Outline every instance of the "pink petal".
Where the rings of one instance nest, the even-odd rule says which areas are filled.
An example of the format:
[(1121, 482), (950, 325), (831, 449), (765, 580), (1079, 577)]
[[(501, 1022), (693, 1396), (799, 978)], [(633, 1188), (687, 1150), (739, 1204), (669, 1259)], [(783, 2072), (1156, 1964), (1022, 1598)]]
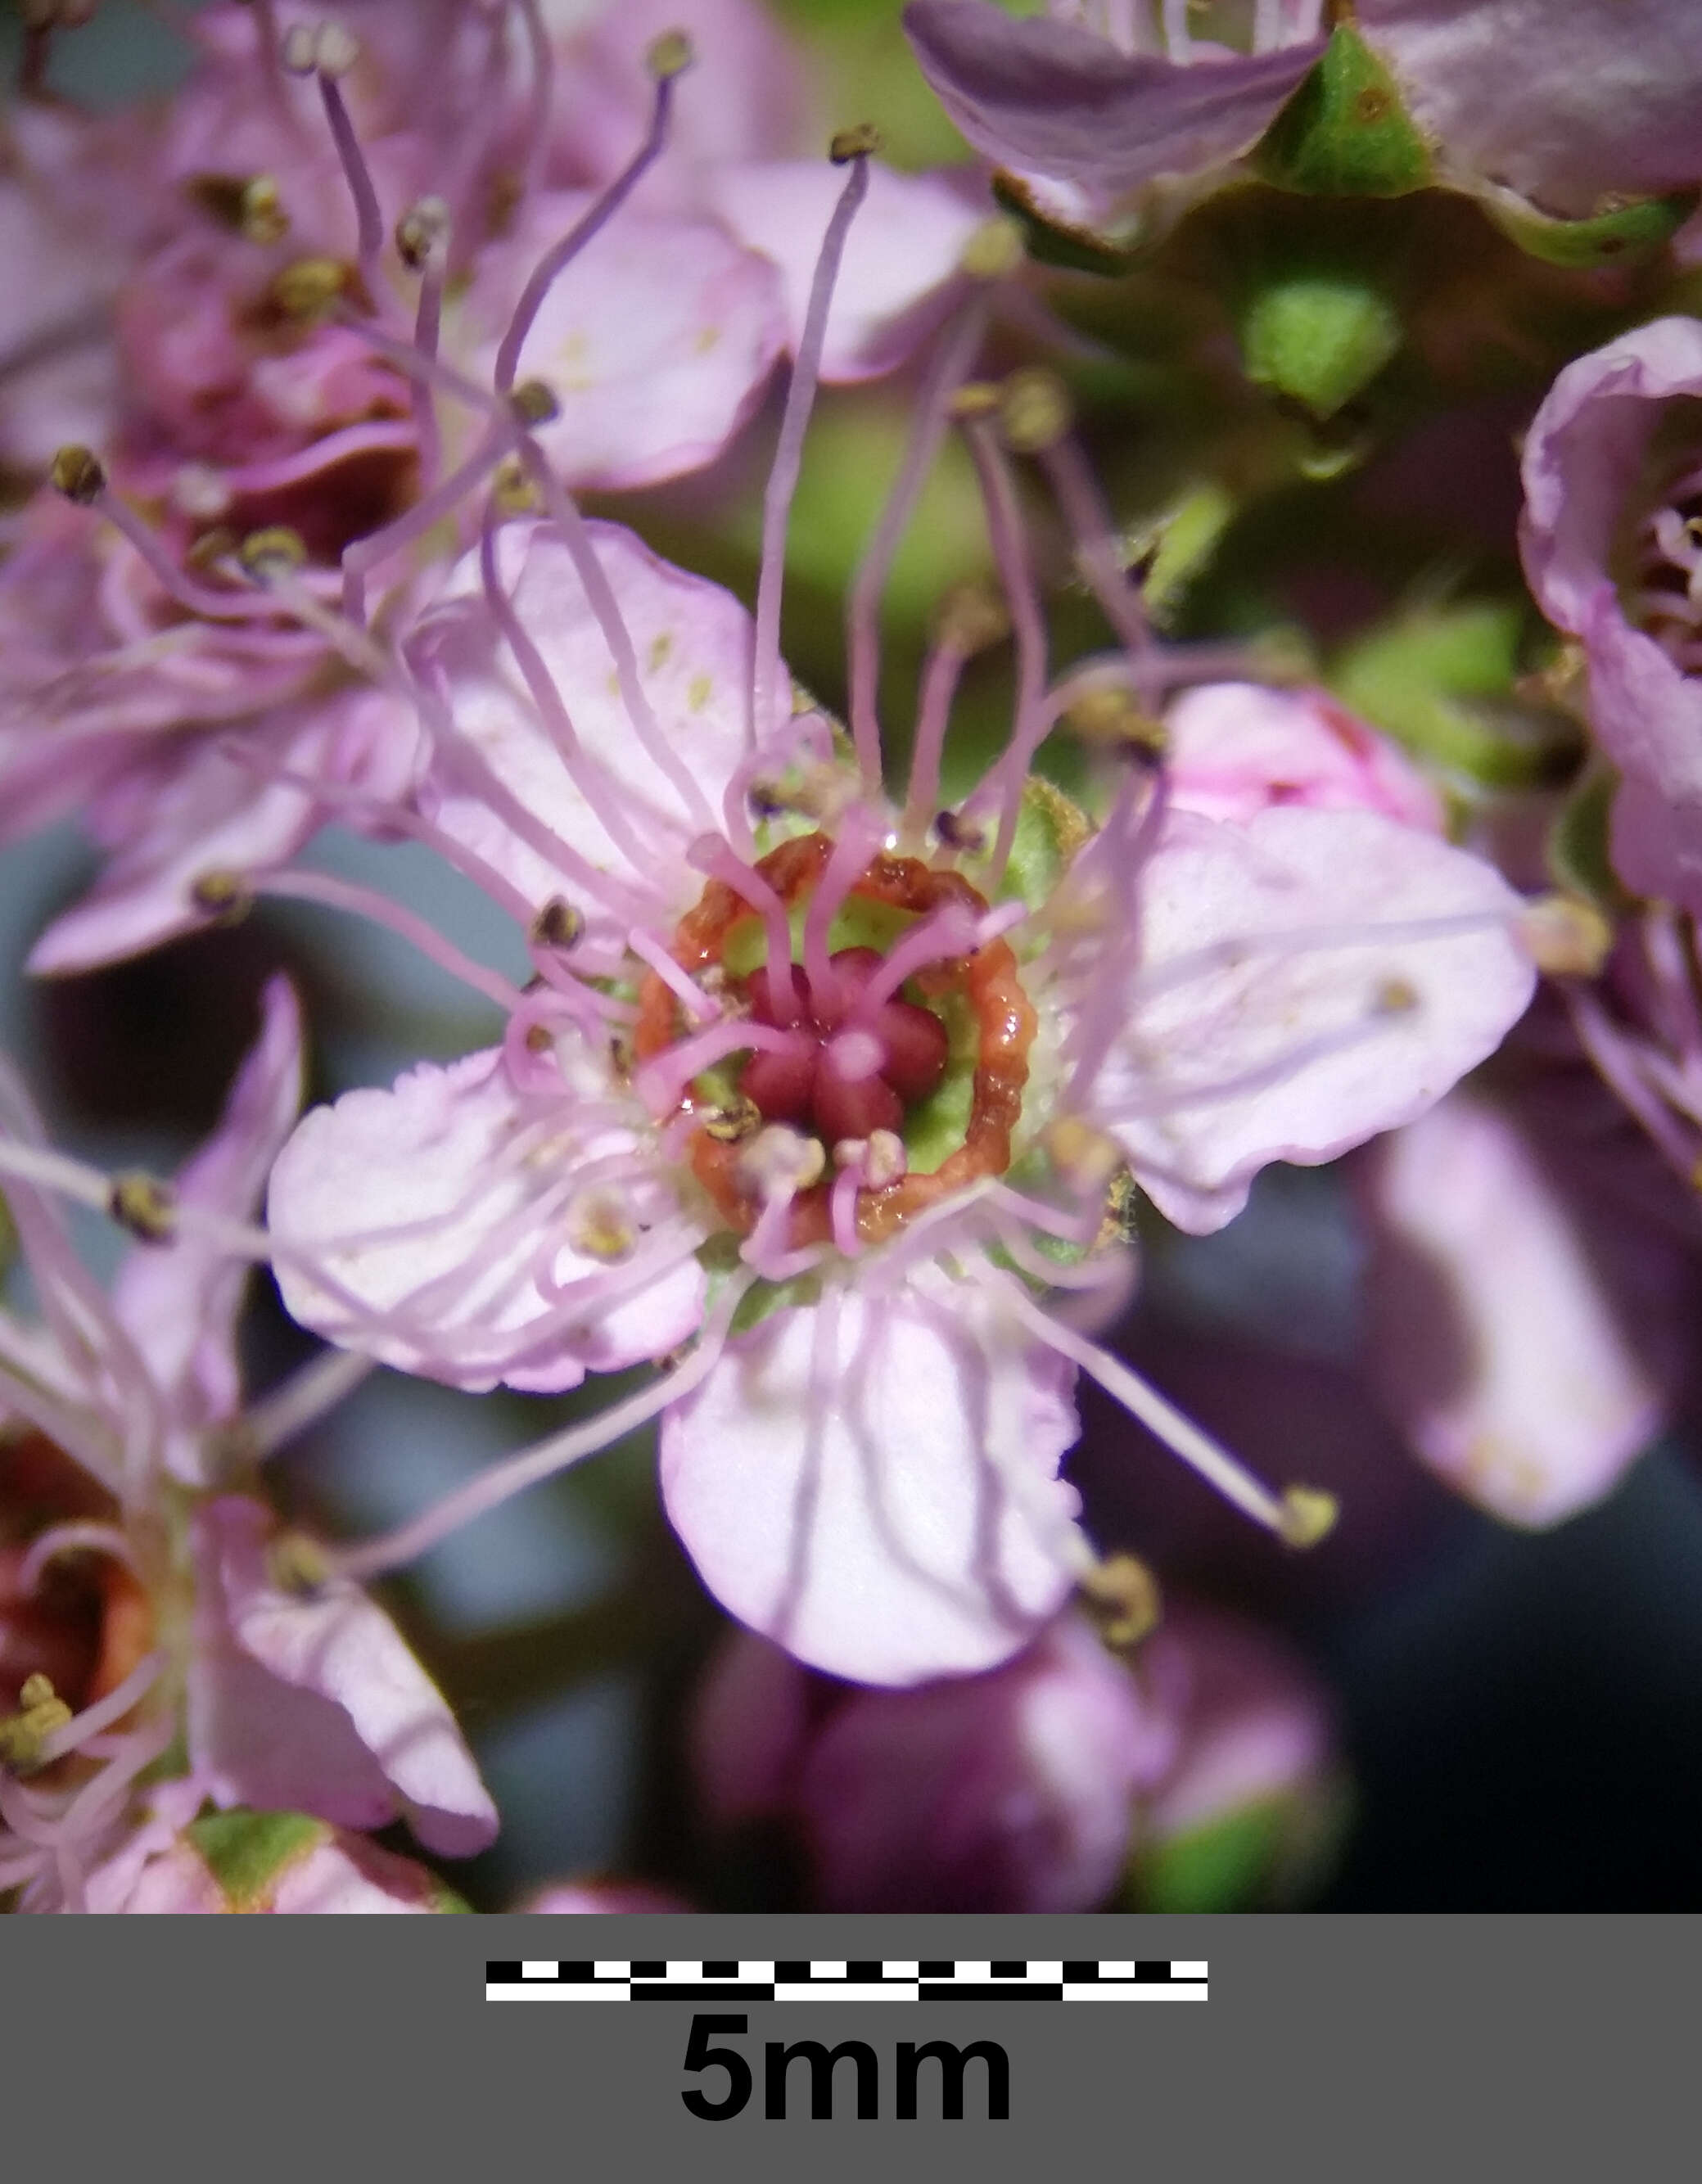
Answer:
[[(829, 383), (859, 380), (894, 369), (933, 328), (951, 304), (963, 248), (992, 210), (982, 190), (959, 175), (907, 175), (872, 164), (867, 195), (851, 226), (833, 293), (820, 372)], [(784, 279), (789, 347), (797, 348), (823, 235), (845, 184), (844, 171), (819, 160), (723, 167), (709, 177), (711, 203), (741, 240), (778, 265)]]
[(1687, 1256), (1675, 1240), (1625, 1215), (1629, 1197), (1616, 1187), (1613, 1141), (1596, 1134), (1567, 1146), (1528, 1134), (1509, 1111), (1458, 1094), (1376, 1147), (1365, 1171), (1375, 1245), (1370, 1287), (1372, 1357), (1380, 1387), (1420, 1456), (1451, 1485), (1504, 1520), (1535, 1527), (1556, 1523), (1605, 1496), (1663, 1424), (1681, 1374), (1694, 1297)]
[(1286, 690), (1247, 683), (1197, 685), (1178, 698), (1165, 715), (1169, 789), (1173, 805), (1214, 819), (1247, 821), (1273, 804), (1316, 810), (1364, 809), (1438, 833), (1442, 826), (1442, 802), (1432, 787), (1395, 745), (1320, 690)]
[[(611, 653), (563, 544), (545, 523), (506, 525), (498, 540), (498, 569), (518, 616), (556, 685), (587, 760), (600, 769), (609, 800), (626, 815), (646, 854), (637, 873), (605, 831), (540, 720), (484, 600), (476, 555), (462, 560), (450, 577), (444, 599), (424, 616), (411, 647), (441, 681), (457, 727), (529, 812), (584, 859), (626, 882), (658, 889), (676, 916), (696, 900), (703, 883), (683, 854), (700, 829), (675, 787), (642, 747), (616, 684)], [(722, 588), (673, 569), (622, 527), (597, 522), (589, 528), (633, 643), (642, 682), (665, 738), (681, 755), (712, 809), (718, 811), (727, 783), (744, 759), (750, 700), (751, 621), (743, 605)], [(537, 904), (564, 894), (594, 914), (601, 911), (476, 794), (461, 794), (440, 775), (424, 794), (448, 832), (496, 866)]]
[(190, 1682), (190, 1736), (193, 1764), (220, 1803), (307, 1812), (343, 1825), (372, 1829), (404, 1814), (422, 1844), (446, 1856), (471, 1856), (495, 1837), (498, 1816), (444, 1702), (384, 1613), (355, 1586), (331, 1579), (309, 1596), (282, 1591), (272, 1582), (265, 1557), (275, 1520), (259, 1503), (232, 1496), (205, 1505), (196, 1518), (197, 1619)]
[[(307, 1114), (273, 1167), (267, 1217), (281, 1240), (316, 1256), (333, 1278), (376, 1313), (397, 1312), (397, 1326), (372, 1328), (285, 1256), (276, 1269), (286, 1306), (299, 1320), (333, 1340), (400, 1368), (473, 1390), (498, 1382), (551, 1391), (578, 1384), (586, 1369), (612, 1370), (664, 1353), (694, 1332), (702, 1316), (703, 1274), (683, 1243), (640, 1279), (579, 1252), (562, 1237), (575, 1164), (628, 1155), (638, 1141), (635, 1129), (602, 1120), (588, 1128), (575, 1124), (576, 1095), (565, 1086), (558, 1108), (522, 1106), (496, 1051), (472, 1055), (448, 1068), (422, 1064), (388, 1090), (360, 1089)], [(672, 1190), (634, 1166), (627, 1200), (641, 1231), (678, 1216)], [(584, 1284), (561, 1303), (544, 1295), (538, 1278), (546, 1271), (555, 1283)], [(609, 1100), (612, 1088), (588, 1064), (586, 1094)]]
[[(834, 1292), (822, 1306), (780, 1310), (734, 1341), (700, 1387), (664, 1416), (661, 1440), (661, 1484), (668, 1514), (708, 1587), (733, 1614), (811, 1665), (859, 1680), (896, 1685), (991, 1666), (1017, 1650), (1068, 1593), (1070, 1580), (1036, 1522), (1068, 1528), (1077, 1497), (1054, 1474), (1078, 1429), (1065, 1366), (998, 1325), (988, 1300), (929, 1271), (893, 1295)], [(1024, 1480), (1021, 1503), (1008, 1481)]]
[[(722, 450), (758, 400), (786, 338), (781, 284), (767, 259), (741, 246), (711, 220), (628, 212), (566, 267), (549, 291), (521, 353), (520, 375), (542, 378), (558, 398), (561, 415), (537, 435), (566, 482), (575, 488), (628, 488), (653, 484), (706, 465)], [(500, 297), (502, 320), (535, 261), (582, 216), (591, 199), (578, 193), (557, 193), (536, 199), (502, 270), (482, 277), (473, 307)], [(500, 325), (491, 325), (489, 352), (472, 361), (474, 377), (486, 378)]]
[[(1148, 866), (1142, 899), (1142, 958), (1119, 1002), (1125, 1023), (1091, 1092), (1093, 1113), (1126, 1149), (1138, 1179), (1170, 1219), (1198, 1234), (1219, 1227), (1242, 1207), (1253, 1174), (1272, 1159), (1315, 1165), (1421, 1113), (1494, 1048), (1529, 1002), (1535, 972), (1510, 930), (1520, 901), (1487, 862), (1376, 813), (1275, 807), (1242, 827), (1219, 826), (1178, 814)], [(1454, 917), (1483, 921), (1464, 933), (1378, 940), (1378, 928)], [(1204, 957), (1197, 975), (1186, 975), (1197, 954), (1245, 943), (1245, 954)], [(1255, 944), (1299, 934), (1292, 949)]]
[(1130, 55), (1077, 24), (1038, 18), (1014, 20), (987, 0), (911, 0), (904, 25), (924, 73), (954, 122), (974, 147), (994, 163), (1080, 185), (1108, 200), (1163, 176), (1189, 174), (1232, 159), (1250, 148), (1322, 53), (1325, 41), (1315, 38), (1254, 57), (1215, 55), (1187, 67), (1144, 55)]

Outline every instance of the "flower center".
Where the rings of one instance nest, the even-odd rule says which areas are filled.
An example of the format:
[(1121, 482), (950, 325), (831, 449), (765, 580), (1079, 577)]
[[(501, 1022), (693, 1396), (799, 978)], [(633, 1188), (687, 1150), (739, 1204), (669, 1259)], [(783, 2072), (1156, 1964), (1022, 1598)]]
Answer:
[[(900, 951), (924, 920), (953, 910), (968, 922), (986, 915), (987, 901), (960, 875), (884, 852), (875, 855), (831, 906), (836, 947), (818, 957), (814, 977), (806, 964), (751, 951), (762, 905), (728, 881), (712, 879), (676, 930), (669, 952), (689, 977), (711, 988), (766, 1036), (730, 1056), (728, 1073), (695, 1075), (681, 1094), (677, 1112), (698, 1122), (689, 1139), (691, 1167), (729, 1228), (748, 1234), (762, 1207), (745, 1156), (747, 1141), (766, 1124), (786, 1124), (821, 1145), (821, 1179), (795, 1194), (789, 1240), (795, 1247), (831, 1240), (830, 1176), (880, 1132), (904, 1140), (909, 1159), (904, 1173), (882, 1181), (879, 1165), (857, 1194), (856, 1232), (863, 1244), (884, 1240), (926, 1207), (1008, 1166), (1036, 1024), (1011, 947), (997, 937), (960, 954), (925, 953), (907, 978)], [(783, 844), (753, 866), (754, 880), (792, 913), (821, 914), (818, 895), (836, 844), (820, 832)], [(654, 972), (641, 986), (633, 1050), (641, 1063), (666, 1056), (687, 1031), (676, 992)]]

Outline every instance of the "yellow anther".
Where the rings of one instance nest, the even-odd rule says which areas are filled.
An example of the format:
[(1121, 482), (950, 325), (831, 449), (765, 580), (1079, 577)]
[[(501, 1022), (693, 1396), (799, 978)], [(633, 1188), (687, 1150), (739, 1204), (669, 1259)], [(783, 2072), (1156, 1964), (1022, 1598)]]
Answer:
[(1336, 1497), (1323, 1490), (1292, 1485), (1285, 1490), (1282, 1498), (1282, 1513), (1278, 1529), (1284, 1543), (1297, 1549), (1309, 1548), (1320, 1542), (1333, 1529), (1340, 1512)]
[(274, 176), (264, 174), (254, 176), (243, 185), (238, 201), (237, 226), (245, 238), (258, 244), (269, 245), (278, 242), (287, 232), (290, 224), (288, 214), (283, 205), (278, 183)]
[(872, 1190), (884, 1190), (902, 1179), (907, 1172), (907, 1150), (901, 1138), (894, 1131), (877, 1128), (868, 1137), (864, 1160), (864, 1182)]
[(54, 488), (78, 505), (89, 505), (104, 491), (108, 478), (103, 465), (90, 448), (76, 443), (62, 446), (53, 456), (48, 476)]
[(1026, 366), (1011, 374), (1000, 388), (999, 423), (1007, 445), (1016, 454), (1037, 454), (1052, 446), (1066, 434), (1071, 423), (1071, 406), (1067, 389), (1057, 374), (1044, 366)]
[(190, 892), (196, 906), (228, 923), (237, 923), (253, 907), (253, 895), (242, 875), (229, 869), (215, 869), (201, 875), (194, 883)]
[(291, 575), (302, 567), (307, 558), (305, 544), (299, 533), (287, 526), (271, 526), (248, 534), (237, 549), (237, 559), (247, 573), (262, 585)]
[(330, 1574), (330, 1564), (324, 1547), (304, 1533), (291, 1530), (280, 1535), (271, 1543), (266, 1557), (267, 1574), (275, 1589), (296, 1597), (310, 1598), (322, 1588)]
[(338, 78), (348, 73), (359, 59), (360, 48), (357, 39), (343, 25), (332, 20), (315, 25), (296, 24), (287, 30), (279, 48), (282, 66), (290, 72), (302, 76), (315, 73)]
[(1072, 1190), (1085, 1197), (1103, 1191), (1125, 1162), (1121, 1150), (1108, 1134), (1075, 1117), (1066, 1116), (1052, 1122), (1042, 1134), (1042, 1144), (1055, 1169)]
[(492, 485), (493, 499), (500, 515), (516, 516), (536, 512), (541, 506), (541, 495), (517, 455), (505, 456), (494, 475)]
[(570, 1242), (583, 1256), (607, 1263), (616, 1263), (629, 1256), (638, 1243), (639, 1233), (626, 1200), (617, 1190), (594, 1189), (578, 1195), (568, 1207), (564, 1223)]
[(530, 929), (530, 937), (534, 944), (566, 950), (575, 945), (583, 934), (584, 922), (581, 914), (562, 897), (555, 896), (545, 902), (534, 916)]
[(110, 1218), (142, 1242), (165, 1245), (173, 1240), (176, 1232), (176, 1195), (170, 1185), (142, 1171), (130, 1171), (114, 1177), (109, 1191), (108, 1209)]
[(529, 427), (551, 421), (560, 415), (560, 401), (545, 381), (533, 377), (516, 385), (509, 397), (511, 409), (522, 426)]
[(1007, 277), (1022, 265), (1026, 256), (1023, 232), (1016, 222), (1001, 215), (985, 222), (971, 234), (959, 257), (959, 269), (966, 275), (974, 279), (992, 280)]
[(1138, 1645), (1157, 1628), (1163, 1617), (1162, 1597), (1158, 1583), (1150, 1568), (1136, 1556), (1119, 1552), (1097, 1563), (1080, 1580), (1080, 1585), (1104, 1643), (1117, 1650), (1127, 1650)]
[(198, 536), (185, 551), (185, 561), (197, 571), (207, 571), (220, 562), (237, 554), (242, 543), (237, 534), (226, 525), (216, 525)]
[(882, 141), (879, 131), (873, 124), (862, 123), (836, 132), (830, 141), (829, 156), (832, 163), (838, 165), (846, 164), (855, 159), (873, 154), (880, 149)]
[(653, 40), (645, 53), (645, 66), (651, 78), (658, 82), (675, 77), (694, 64), (696, 57), (694, 44), (689, 35), (682, 30), (675, 29), (661, 34)]
[(322, 255), (299, 259), (281, 270), (271, 282), (269, 295), (273, 306), (286, 319), (308, 324), (322, 316), (342, 297), (349, 283), (349, 268), (342, 261)]
[(706, 1113), (701, 1125), (706, 1134), (715, 1142), (729, 1144), (742, 1143), (754, 1136), (762, 1125), (762, 1115), (756, 1102), (745, 1095), (738, 1095)]
[(449, 205), (440, 196), (430, 195), (419, 198), (397, 221), (394, 234), (397, 250), (405, 265), (411, 270), (421, 271), (434, 252), (446, 247), (450, 231), (451, 218)]
[(0, 1719), (0, 1762), (17, 1774), (29, 1773), (42, 1763), (41, 1747), (48, 1737), (72, 1719), (72, 1708), (57, 1696), (53, 1684), (46, 1675), (36, 1672), (26, 1679), (19, 1694), (20, 1711)]
[(1599, 976), (1614, 944), (1614, 930), (1610, 922), (1598, 907), (1580, 897), (1554, 893), (1528, 903), (1519, 922), (1519, 934), (1537, 967), (1549, 976), (1590, 978)]

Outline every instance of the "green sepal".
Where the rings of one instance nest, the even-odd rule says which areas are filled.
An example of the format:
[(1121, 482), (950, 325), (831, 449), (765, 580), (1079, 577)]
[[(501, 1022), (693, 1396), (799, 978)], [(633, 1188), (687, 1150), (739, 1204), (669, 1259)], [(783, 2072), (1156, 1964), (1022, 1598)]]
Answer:
[(1141, 1911), (1191, 1913), (1220, 1912), (1247, 1908), (1261, 1898), (1270, 1872), (1279, 1859), (1288, 1818), (1286, 1799), (1261, 1800), (1147, 1847), (1138, 1858), (1129, 1892)]
[(1210, 479), (1197, 486), (1161, 518), (1152, 532), (1156, 544), (1146, 571), (1141, 593), (1151, 619), (1162, 627), (1177, 613), (1190, 587), (1209, 565), (1236, 514), (1238, 503), (1225, 485)]
[(262, 1908), (285, 1870), (329, 1837), (332, 1830), (323, 1822), (297, 1813), (257, 1812), (238, 1808), (201, 1815), (184, 1830), (185, 1836), (205, 1864), (233, 1912)]
[(1032, 775), (1024, 783), (1009, 861), (999, 890), (1002, 898), (1021, 900), (1030, 909), (1039, 910), (1050, 898), (1078, 850), (1094, 830), (1078, 805), (1052, 781)]
[(759, 1277), (744, 1293), (729, 1323), (729, 1335), (742, 1334), (778, 1310), (812, 1306), (820, 1299), (822, 1284), (818, 1274), (812, 1273), (777, 1283)]
[(1237, 332), (1247, 378), (1299, 401), (1320, 420), (1327, 420), (1366, 387), (1399, 350), (1404, 336), (1401, 319), (1381, 280), (1350, 267), (1314, 266), (1279, 272), (1260, 281), (1243, 300)]
[(1654, 253), (1663, 246), (1702, 202), (1702, 192), (1694, 188), (1664, 197), (1635, 200), (1588, 219), (1564, 220), (1545, 214), (1509, 190), (1487, 190), (1477, 199), (1490, 219), (1523, 252), (1543, 261), (1571, 270), (1590, 270)]
[(1042, 212), (1018, 178), (1002, 172), (994, 176), (992, 187), (996, 202), (1021, 226), (1026, 254), (1036, 262), (1066, 270), (1086, 273), (1113, 280), (1127, 275), (1137, 262), (1138, 254), (1091, 231), (1062, 226)]
[(1305, 194), (1387, 198), (1407, 194), (1431, 183), (1433, 167), (1426, 142), (1406, 112), (1391, 71), (1349, 25), (1337, 25), (1322, 57), (1280, 111), (1252, 155), (1252, 164), (1263, 179), (1279, 187)]
[(1626, 915), (1634, 905), (1634, 899), (1621, 882), (1612, 866), (1610, 853), (1610, 811), (1619, 781), (1613, 769), (1599, 762), (1588, 767), (1563, 803), (1545, 844), (1545, 861), (1557, 887), (1589, 900), (1613, 917)]
[(438, 1914), (472, 1914), (472, 1905), (436, 1876), (432, 1876), (429, 1903), (430, 1910)]

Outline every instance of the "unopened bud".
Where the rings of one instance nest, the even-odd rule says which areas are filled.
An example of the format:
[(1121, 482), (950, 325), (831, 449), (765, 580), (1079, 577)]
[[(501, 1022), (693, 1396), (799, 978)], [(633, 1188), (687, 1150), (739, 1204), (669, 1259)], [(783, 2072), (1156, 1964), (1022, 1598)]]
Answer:
[(1291, 1485), (1284, 1491), (1279, 1532), (1285, 1543), (1297, 1549), (1309, 1548), (1319, 1543), (1333, 1529), (1340, 1512), (1336, 1497), (1325, 1491), (1298, 1485)]
[(539, 378), (530, 378), (515, 386), (509, 398), (511, 409), (519, 422), (527, 428), (551, 421), (561, 415), (559, 398), (547, 383)]
[(243, 568), (253, 578), (264, 584), (293, 574), (307, 560), (305, 543), (299, 532), (286, 526), (270, 526), (249, 533), (237, 548), (237, 558)]
[(1614, 931), (1610, 920), (1593, 904), (1577, 896), (1554, 894), (1529, 902), (1519, 921), (1518, 932), (1528, 953), (1539, 969), (1551, 977), (1593, 978), (1600, 973), (1614, 944)]
[(107, 474), (98, 457), (87, 447), (74, 443), (61, 447), (53, 457), (48, 473), (54, 488), (77, 505), (89, 505), (106, 489)]
[(689, 36), (681, 29), (673, 29), (660, 35), (651, 42), (645, 53), (645, 67), (652, 79), (658, 82), (674, 78), (695, 64), (695, 50)]
[(1001, 387), (998, 415), (1002, 437), (1013, 453), (1029, 454), (1040, 453), (1057, 443), (1069, 429), (1072, 409), (1064, 384), (1056, 373), (1043, 366), (1028, 366), (1011, 374)]
[(873, 124), (862, 123), (836, 132), (830, 141), (829, 155), (831, 162), (837, 165), (846, 164), (855, 159), (873, 154), (880, 149), (882, 141), (879, 132)]
[(430, 194), (417, 200), (399, 220), (393, 234), (399, 254), (410, 270), (421, 271), (434, 252), (440, 252), (446, 247), (450, 231), (451, 217), (449, 206), (443, 198)]
[(109, 1194), (108, 1210), (110, 1218), (140, 1240), (148, 1244), (163, 1245), (173, 1241), (176, 1232), (176, 1195), (170, 1185), (142, 1171), (131, 1171), (113, 1178)]
[(994, 280), (1007, 276), (1023, 264), (1025, 255), (1023, 231), (1015, 221), (1000, 215), (984, 223), (970, 235), (959, 257), (959, 268), (967, 276), (981, 280)]
[(309, 257), (294, 261), (275, 276), (269, 292), (271, 304), (283, 317), (299, 322), (310, 322), (327, 311), (343, 295), (349, 281), (349, 269), (343, 262), (326, 257)]
[(1119, 1652), (1136, 1646), (1157, 1628), (1162, 1618), (1162, 1597), (1158, 1581), (1150, 1568), (1133, 1554), (1119, 1553), (1099, 1562), (1082, 1574), (1079, 1584), (1103, 1642)]
[(583, 936), (585, 924), (582, 915), (563, 898), (555, 896), (545, 902), (534, 916), (530, 929), (530, 937), (534, 945), (571, 950)]

